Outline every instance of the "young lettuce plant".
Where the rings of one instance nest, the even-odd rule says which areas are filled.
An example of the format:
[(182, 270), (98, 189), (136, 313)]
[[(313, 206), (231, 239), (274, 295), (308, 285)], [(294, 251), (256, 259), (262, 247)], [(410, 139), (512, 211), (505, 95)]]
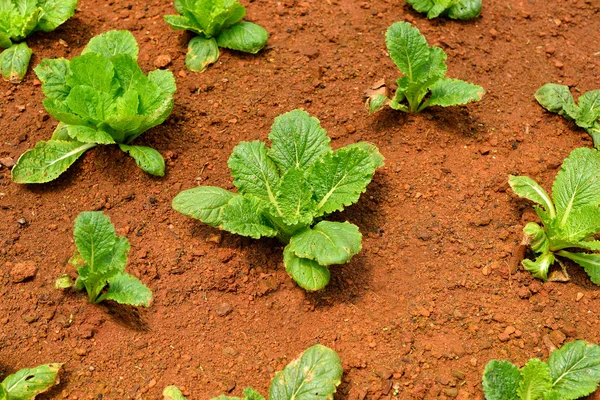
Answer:
[(177, 11), (180, 15), (167, 15), (163, 17), (174, 30), (187, 30), (198, 34), (189, 42), (185, 65), (192, 71), (201, 72), (211, 64), (216, 62), (220, 56), (219, 47), (255, 54), (265, 46), (268, 39), (268, 32), (260, 26), (253, 23), (242, 20), (247, 10), (236, 0), (175, 0), (174, 4)]
[(406, 0), (417, 12), (426, 13), (428, 18), (431, 19), (441, 16), (448, 17), (452, 19), (457, 19), (464, 20), (476, 18), (480, 16), (482, 5), (482, 0)]
[(600, 284), (600, 241), (594, 239), (594, 235), (600, 232), (600, 180), (597, 175), (600, 170), (600, 154), (596, 149), (578, 148), (573, 151), (563, 163), (561, 171), (556, 176), (552, 190), (552, 197), (535, 181), (525, 176), (510, 176), (509, 183), (514, 192), (518, 195), (536, 203), (535, 210), (541, 220), (543, 227), (530, 221), (524, 228), (524, 243), (529, 244), (536, 255), (535, 261), (526, 259), (522, 261), (523, 266), (536, 277), (547, 281), (549, 269), (556, 260), (561, 265), (564, 276), (555, 278), (551, 276), (551, 280), (568, 280), (568, 275), (565, 267), (558, 257), (569, 259), (580, 265), (590, 277), (593, 283)]
[(7, 376), (0, 384), (0, 400), (33, 400), (37, 395), (45, 392), (60, 382), (59, 378), (59, 374), (62, 364), (58, 363), (39, 365), (34, 368), (29, 368), (20, 370), (14, 374)]
[(74, 15), (77, 5), (77, 0), (0, 0), (0, 49), (7, 49), (0, 53), (0, 68), (4, 79), (14, 83), (21, 82), (27, 71), (32, 52), (24, 41), (30, 35), (38, 31), (51, 32), (61, 25)]
[(356, 226), (348, 222), (333, 222), (321, 220), (328, 214), (341, 210), (357, 201), (371, 180), (376, 169), (383, 165), (383, 158), (375, 146), (364, 142), (354, 144), (332, 151), (326, 132), (320, 125), (319, 120), (302, 110), (294, 110), (276, 118), (269, 136), (272, 145), (270, 149), (261, 141), (242, 142), (235, 147), (228, 162), (238, 194), (216, 187), (199, 187), (184, 191), (173, 200), (173, 208), (185, 215), (198, 219), (207, 224), (233, 233), (257, 239), (261, 237), (276, 237), (286, 245), (283, 256), (286, 272), (304, 289), (312, 291), (321, 289), (326, 286), (330, 278), (329, 265), (346, 263), (360, 251), (362, 236)]
[(543, 86), (536, 92), (535, 97), (539, 104), (547, 110), (556, 113), (574, 121), (578, 126), (586, 130), (593, 140), (595, 148), (600, 149), (600, 124), (598, 121), (600, 118), (600, 90), (594, 90), (585, 93), (578, 98), (578, 105), (576, 104), (568, 86), (549, 83)]
[[(105, 300), (110, 300), (123, 304), (148, 307), (152, 297), (151, 291), (143, 283), (133, 276), (124, 272), (127, 262), (127, 254), (130, 248), (129, 242), (126, 237), (118, 237), (108, 217), (101, 212), (83, 212), (76, 218), (74, 229), (74, 239), (77, 249), (69, 262), (78, 270), (78, 276), (74, 284), (76, 290), (86, 290), (90, 303), (98, 303)], [(56, 281), (56, 287), (62, 289), (73, 286), (69, 275), (63, 275)]]
[(434, 46), (430, 47), (417, 28), (406, 22), (396, 22), (388, 29), (386, 35), (386, 42), (389, 54), (397, 66), (404, 75), (397, 80), (398, 87), (393, 98), (389, 99), (384, 94), (378, 94), (369, 99), (367, 105), (369, 112), (377, 112), (387, 104), (393, 109), (412, 113), (419, 112), (430, 106), (440, 106), (444, 107), (463, 104), (480, 100), (486, 91), (482, 87), (457, 79), (445, 78), (447, 68), (445, 61), (447, 57), (441, 48)]
[[(282, 370), (276, 373), (271, 382), (269, 393), (269, 400), (288, 400), (292, 399), (305, 400), (332, 399), (337, 387), (340, 383), (343, 370), (340, 359), (336, 352), (322, 345), (314, 345), (306, 350)], [(230, 397), (222, 395), (211, 400), (265, 400), (264, 396), (248, 386), (243, 392), (243, 397)], [(164, 400), (187, 400), (176, 386), (168, 386), (163, 392)]]
[(46, 97), (43, 104), (48, 113), (61, 122), (49, 141), (40, 141), (35, 148), (24, 153), (19, 159), (12, 171), (13, 181), (20, 183), (44, 183), (55, 179), (66, 170), (87, 150), (99, 145), (118, 144), (121, 150), (127, 152), (144, 171), (152, 175), (163, 176), (165, 164), (159, 152), (149, 147), (131, 144), (134, 140), (147, 130), (164, 122), (171, 112), (174, 104), (173, 95), (176, 89), (173, 73), (165, 70), (154, 70), (146, 76), (137, 64), (138, 46), (132, 34), (127, 31), (109, 31), (92, 39), (80, 55), (69, 61), (65, 59), (45, 59), (34, 69), (43, 84), (42, 89)]
[(562, 348), (552, 352), (547, 363), (535, 358), (529, 360), (522, 369), (507, 361), (492, 360), (486, 365), (482, 379), (484, 393), (487, 400), (567, 400), (578, 399), (593, 393), (597, 388), (600, 381), (600, 346), (580, 340), (565, 344)]

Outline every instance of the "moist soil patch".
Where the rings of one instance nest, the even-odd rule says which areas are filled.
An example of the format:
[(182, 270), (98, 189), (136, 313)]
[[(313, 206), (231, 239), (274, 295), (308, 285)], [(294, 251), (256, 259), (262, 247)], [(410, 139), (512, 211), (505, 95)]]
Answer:
[[(546, 359), (551, 349), (576, 338), (600, 342), (600, 293), (583, 271), (569, 263), (570, 283), (542, 283), (518, 267), (522, 227), (536, 216), (528, 202), (517, 199), (507, 187), (508, 174), (527, 174), (549, 189), (563, 159), (576, 147), (592, 145), (587, 134), (563, 118), (542, 109), (532, 95), (546, 82), (564, 83), (581, 92), (600, 88), (600, 7), (597, 1), (486, 0), (481, 18), (468, 22), (439, 19), (430, 21), (398, 0), (246, 1), (247, 19), (265, 27), (271, 34), (267, 48), (255, 56), (224, 50), (218, 62), (203, 73), (191, 73), (184, 68), (189, 33), (172, 31), (161, 16), (175, 12), (170, 1), (81, 1), (77, 15), (53, 33), (38, 33), (28, 40), (34, 54), (28, 76), (19, 86), (0, 81), (0, 159), (14, 160), (40, 140), (48, 140), (57, 124), (44, 110), (40, 85), (31, 69), (44, 58), (77, 56), (91, 37), (110, 29), (130, 29), (140, 44), (140, 64), (146, 72), (166, 63), (175, 74), (178, 87), (174, 111), (166, 122), (143, 135), (138, 142), (158, 149), (168, 161), (164, 179), (145, 175), (130, 158), (112, 146), (90, 150), (59, 179), (49, 184), (28, 186), (11, 183), (8, 167), (0, 170), (0, 376), (42, 363), (65, 362), (60, 385), (41, 399), (159, 399), (163, 387), (175, 383), (195, 400), (222, 394), (237, 395), (249, 384), (266, 394), (271, 376), (306, 348), (318, 342), (336, 350), (343, 360), (344, 374), (336, 399), (430, 399), (439, 398), (482, 399), (481, 376), (485, 364), (492, 358), (508, 359), (520, 365), (532, 356)], [(364, 236), (362, 252), (346, 265), (332, 267), (332, 282), (321, 292), (308, 294), (293, 283), (283, 269), (281, 244), (273, 240), (250, 240), (216, 230), (171, 210), (171, 200), (182, 190), (205, 184), (234, 189), (226, 162), (238, 141), (265, 140), (275, 116), (300, 107), (320, 119), (335, 148), (362, 140), (375, 143), (387, 160), (359, 202), (333, 218), (357, 223)], [(368, 116), (362, 93), (382, 78), (392, 87), (400, 73), (386, 53), (384, 34), (389, 24), (403, 20), (413, 22), (431, 43), (442, 47), (448, 55), (448, 76), (479, 84), (488, 91), (483, 101), (468, 106), (427, 110), (417, 116), (388, 110)], [(52, 286), (59, 274), (74, 272), (67, 262), (73, 251), (73, 222), (80, 211), (103, 210), (131, 244), (128, 270), (152, 288), (155, 300), (149, 309), (87, 304), (85, 294), (56, 291)], [(14, 283), (10, 272), (21, 263), (35, 263), (35, 276)]]

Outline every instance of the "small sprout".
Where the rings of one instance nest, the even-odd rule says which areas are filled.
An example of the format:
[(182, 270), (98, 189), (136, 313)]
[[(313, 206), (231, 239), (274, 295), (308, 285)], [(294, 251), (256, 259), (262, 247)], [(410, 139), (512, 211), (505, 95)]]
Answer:
[(55, 289), (61, 290), (62, 289), (68, 289), (73, 287), (74, 286), (74, 282), (72, 278), (67, 274), (63, 274), (58, 278), (57, 279), (55, 283)]

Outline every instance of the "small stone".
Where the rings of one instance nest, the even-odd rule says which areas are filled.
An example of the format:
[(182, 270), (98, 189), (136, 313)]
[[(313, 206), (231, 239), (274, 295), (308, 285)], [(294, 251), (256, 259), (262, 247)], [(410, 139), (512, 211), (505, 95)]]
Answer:
[(18, 263), (14, 265), (10, 272), (11, 277), (13, 283), (20, 283), (28, 279), (35, 277), (38, 269), (36, 264), (31, 261), (25, 261), (27, 262)]
[(566, 335), (560, 330), (553, 330), (549, 335), (550, 338), (553, 343), (559, 346), (564, 343), (566, 339)]
[(225, 355), (227, 355), (233, 357), (237, 356), (239, 353), (238, 351), (231, 347), (225, 347), (222, 349), (222, 353)]
[(584, 296), (584, 294), (580, 292), (578, 292), (576, 297), (576, 301), (579, 302)]
[(39, 315), (37, 313), (33, 313), (33, 312), (31, 313), (27, 313), (22, 315), (22, 319), (26, 322), (30, 324), (37, 321), (39, 319)]
[(446, 396), (451, 398), (455, 398), (458, 396), (458, 392), (459, 392), (457, 388), (446, 388), (445, 387), (444, 392)]
[(531, 297), (531, 292), (529, 288), (524, 286), (522, 286), (518, 291), (517, 293), (520, 298), (523, 299), (527, 299)]
[(508, 342), (506, 341), (510, 340), (510, 336), (504, 332), (498, 335), (498, 339), (502, 342)]
[(388, 369), (384, 368), (382, 368), (375, 371), (375, 374), (384, 380), (390, 379), (392, 375), (392, 371)]
[(488, 265), (487, 265), (482, 268), (482, 273), (485, 277), (486, 276), (490, 275), (491, 271), (491, 267)]
[(348, 123), (345, 127), (348, 133), (351, 134), (355, 133), (356, 131), (356, 127), (353, 125), (349, 124)]
[(216, 307), (215, 311), (217, 315), (222, 317), (227, 315), (231, 313), (233, 310), (232, 306), (230, 304), (226, 303), (221, 303)]
[(3, 157), (5, 158), (0, 158), (0, 164), (8, 168), (11, 168), (16, 164), (14, 160), (10, 157)]
[(429, 310), (428, 310), (424, 307), (419, 307), (418, 310), (419, 314), (424, 317), (429, 317), (430, 315), (431, 314)]
[(493, 28), (489, 30), (490, 37), (491, 36), (494, 40), (497, 37), (498, 33), (498, 31)]
[(511, 334), (515, 333), (516, 330), (514, 326), (510, 325), (506, 327), (504, 333), (508, 334), (506, 335), (511, 335)]
[(82, 356), (82, 357), (87, 355), (87, 349), (83, 347), (79, 347), (75, 349), (75, 353), (80, 356)]
[(155, 59), (154, 63), (155, 67), (160, 68), (166, 68), (167, 66), (171, 64), (171, 57), (168, 55), (160, 55)]
[(456, 378), (461, 381), (465, 379), (465, 373), (459, 370), (453, 369), (451, 371), (452, 376)]
[(222, 240), (222, 235), (220, 234), (213, 234), (215, 235), (210, 235), (206, 240), (206, 242), (212, 242), (210, 243), (220, 244)]
[(149, 383), (148, 384), (148, 388), (150, 388), (150, 389), (154, 387), (157, 383), (156, 379), (151, 379)]
[(555, 67), (560, 69), (564, 67), (564, 64), (558, 60), (554, 60), (554, 63)]

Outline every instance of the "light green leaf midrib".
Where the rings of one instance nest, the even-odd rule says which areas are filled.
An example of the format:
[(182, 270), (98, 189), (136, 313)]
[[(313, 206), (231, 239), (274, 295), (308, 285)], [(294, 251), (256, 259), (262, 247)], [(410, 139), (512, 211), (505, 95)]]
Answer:
[[(306, 382), (306, 379), (303, 379), (301, 384), (300, 384), (295, 392), (291, 394), (290, 400), (295, 400), (300, 393), (302, 389)], [(307, 373), (306, 375), (308, 375), (316, 369), (318, 362), (316, 362), (315, 365), (313, 365)]]
[(323, 198), (319, 203), (317, 206), (317, 209), (321, 209), (325, 204), (329, 198), (335, 191), (344, 181), (347, 177), (348, 176), (348, 172), (346, 172), (343, 176), (338, 182)]
[(82, 151), (83, 150), (84, 151), (94, 147), (98, 145), (94, 143), (87, 143), (69, 152), (57, 159), (51, 162), (48, 166), (51, 166), (65, 159)]
[(574, 371), (577, 365), (581, 363), (587, 358), (590, 358), (586, 355), (584, 355), (583, 358), (582, 358), (578, 361), (570, 368), (566, 371), (559, 377), (554, 381), (552, 387), (554, 388), (563, 378), (571, 373), (571, 371)]

